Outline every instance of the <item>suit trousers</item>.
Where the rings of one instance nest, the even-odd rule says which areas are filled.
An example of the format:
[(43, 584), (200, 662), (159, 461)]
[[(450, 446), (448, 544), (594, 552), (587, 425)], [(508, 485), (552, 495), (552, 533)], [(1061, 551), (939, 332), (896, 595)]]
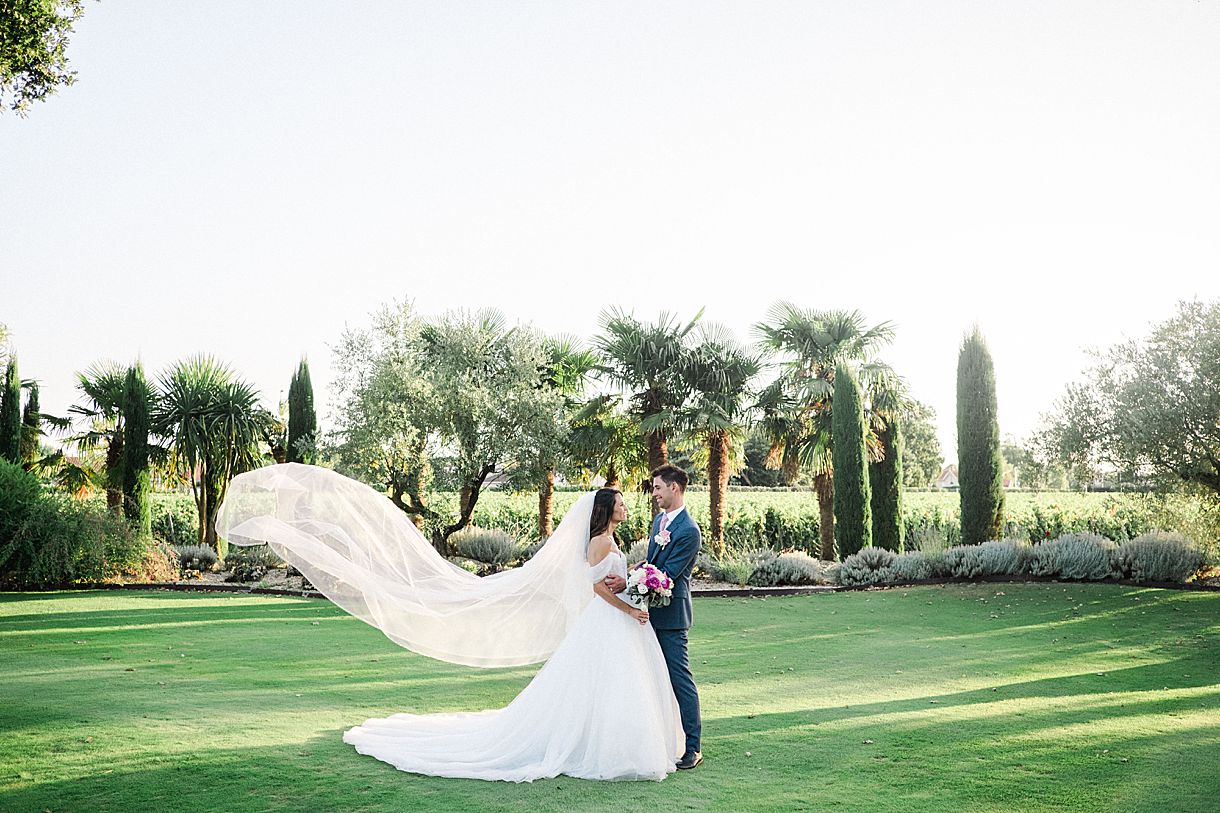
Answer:
[(686, 737), (686, 753), (700, 751), (701, 725), (700, 705), (697, 689), (689, 665), (687, 629), (654, 629), (666, 662), (672, 686), (678, 703), (682, 724)]

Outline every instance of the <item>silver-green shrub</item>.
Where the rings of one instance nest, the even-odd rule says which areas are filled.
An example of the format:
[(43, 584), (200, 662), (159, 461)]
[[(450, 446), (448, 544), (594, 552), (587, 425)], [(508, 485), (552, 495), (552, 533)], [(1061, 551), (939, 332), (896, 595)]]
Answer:
[[(642, 539), (633, 543), (626, 551), (627, 566), (630, 568), (642, 563), (647, 557), (648, 539)], [(697, 570), (700, 565), (699, 559), (702, 559), (708, 555), (701, 553), (696, 563)]]
[(1064, 535), (1056, 539), (1036, 545), (1029, 569), (1034, 575), (1057, 576), (1069, 579), (1098, 580), (1120, 575), (1117, 566), (1117, 544), (1093, 533), (1083, 532)]
[(889, 550), (877, 547), (867, 547), (843, 559), (838, 572), (838, 582), (846, 586), (859, 586), (883, 583), (890, 568), (897, 556)]
[(750, 585), (763, 587), (812, 584), (818, 582), (821, 577), (820, 567), (817, 560), (803, 552), (787, 552), (778, 554), (769, 550), (758, 550), (745, 555), (753, 564), (753, 571), (749, 579)]
[(981, 550), (981, 545), (972, 544), (955, 546), (944, 550), (942, 556), (942, 568), (947, 571), (946, 575), (957, 578), (976, 578), (983, 575)]
[(1119, 545), (1116, 557), (1119, 570), (1123, 576), (1141, 581), (1182, 583), (1202, 569), (1208, 563), (1205, 552), (1190, 543), (1181, 533), (1151, 532)]
[(932, 578), (933, 574), (932, 562), (929, 556), (920, 551), (908, 551), (895, 557), (886, 570), (882, 582), (902, 584)]
[(983, 575), (1022, 575), (1027, 574), (1034, 555), (1033, 547), (1026, 539), (1016, 538), (988, 541), (979, 546), (980, 567)]
[(195, 545), (173, 546), (179, 558), (179, 564), (182, 569), (206, 570), (216, 565), (218, 558), (217, 552), (209, 546), (195, 544)]
[(522, 546), (510, 535), (502, 531), (471, 526), (452, 535), (450, 541), (459, 556), (477, 561), (497, 568), (501, 568), (519, 559), (522, 553)]

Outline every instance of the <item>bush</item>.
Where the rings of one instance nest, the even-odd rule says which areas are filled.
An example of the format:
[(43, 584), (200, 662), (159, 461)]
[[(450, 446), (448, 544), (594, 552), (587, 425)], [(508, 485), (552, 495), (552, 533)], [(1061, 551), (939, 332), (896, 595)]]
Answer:
[(936, 563), (938, 569), (946, 576), (969, 579), (995, 575), (1019, 575), (1028, 573), (1034, 554), (1033, 546), (1023, 540), (1008, 539), (999, 541), (993, 540), (977, 545), (956, 546), (943, 551)]
[(778, 554), (772, 551), (764, 549), (753, 553), (753, 571), (748, 580), (748, 585), (764, 587), (814, 584), (821, 580), (820, 566), (818, 561), (804, 552), (786, 552)]
[(1054, 540), (1036, 545), (1030, 567), (1033, 575), (1058, 576), (1069, 579), (1098, 580), (1119, 575), (1116, 562), (1117, 546), (1112, 542), (1096, 534), (1085, 532), (1064, 535)]
[(190, 494), (172, 493), (153, 493), (151, 503), (152, 514), (151, 527), (153, 535), (173, 546), (185, 546), (199, 543), (199, 535), (198, 512), (193, 498)]
[(988, 541), (979, 546), (980, 564), (983, 575), (1019, 575), (1028, 574), (1034, 554), (1033, 546), (1023, 539), (1006, 539), (997, 541)]
[(120, 516), (54, 492), (40, 493), (37, 500), (24, 506), (20, 523), (0, 547), (4, 570), (0, 580), (13, 587), (39, 587), (62, 586), (77, 582), (100, 582), (118, 579), (124, 573), (147, 568), (157, 569), (156, 554), (149, 554), (151, 539), (136, 532)]
[[(632, 568), (641, 563), (647, 558), (648, 540), (644, 539), (634, 542), (626, 551), (627, 568)], [(697, 558), (695, 567), (698, 568), (700, 563)], [(699, 557), (706, 557), (706, 554), (701, 553)]]
[(1207, 557), (1203, 550), (1190, 544), (1182, 534), (1159, 532), (1151, 532), (1119, 545), (1116, 556), (1117, 568), (1123, 576), (1141, 581), (1183, 583), (1203, 569), (1207, 562)]
[(241, 547), (231, 546), (229, 554), (225, 559), (224, 563), (231, 574), (226, 578), (226, 582), (257, 582), (263, 579), (269, 570), (285, 565), (279, 556), (267, 545)]
[(159, 540), (152, 539), (148, 545), (144, 555), (135, 566), (119, 573), (116, 579), (106, 579), (134, 583), (151, 583), (175, 581), (180, 577), (179, 557), (172, 547)]
[(885, 581), (898, 555), (888, 550), (877, 547), (867, 547), (843, 559), (838, 572), (838, 583), (848, 586), (861, 586), (881, 583)]
[(881, 580), (886, 583), (909, 583), (932, 578), (933, 574), (932, 562), (927, 554), (917, 551), (909, 551), (895, 557), (886, 569)]
[(458, 555), (490, 566), (495, 569), (503, 568), (521, 557), (523, 549), (516, 539), (502, 531), (471, 526), (452, 535), (450, 541)]
[(195, 545), (175, 546), (174, 549), (178, 556), (180, 566), (182, 570), (194, 570), (201, 571), (213, 569), (217, 565), (218, 559), (217, 552), (211, 546)]

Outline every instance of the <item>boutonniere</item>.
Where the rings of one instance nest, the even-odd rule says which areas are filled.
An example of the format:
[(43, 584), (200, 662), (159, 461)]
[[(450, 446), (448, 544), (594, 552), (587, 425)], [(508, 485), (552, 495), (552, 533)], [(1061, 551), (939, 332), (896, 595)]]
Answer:
[(667, 528), (666, 530), (661, 531), (656, 535), (655, 540), (658, 547), (663, 548), (667, 545), (670, 540), (670, 532)]

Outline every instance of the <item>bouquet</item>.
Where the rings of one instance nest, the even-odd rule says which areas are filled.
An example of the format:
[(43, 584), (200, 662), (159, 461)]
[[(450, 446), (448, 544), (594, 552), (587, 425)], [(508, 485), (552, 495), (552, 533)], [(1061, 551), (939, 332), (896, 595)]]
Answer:
[(665, 573), (651, 564), (643, 563), (636, 567), (628, 574), (626, 591), (630, 602), (640, 607), (663, 607), (670, 603), (673, 585), (672, 579)]

